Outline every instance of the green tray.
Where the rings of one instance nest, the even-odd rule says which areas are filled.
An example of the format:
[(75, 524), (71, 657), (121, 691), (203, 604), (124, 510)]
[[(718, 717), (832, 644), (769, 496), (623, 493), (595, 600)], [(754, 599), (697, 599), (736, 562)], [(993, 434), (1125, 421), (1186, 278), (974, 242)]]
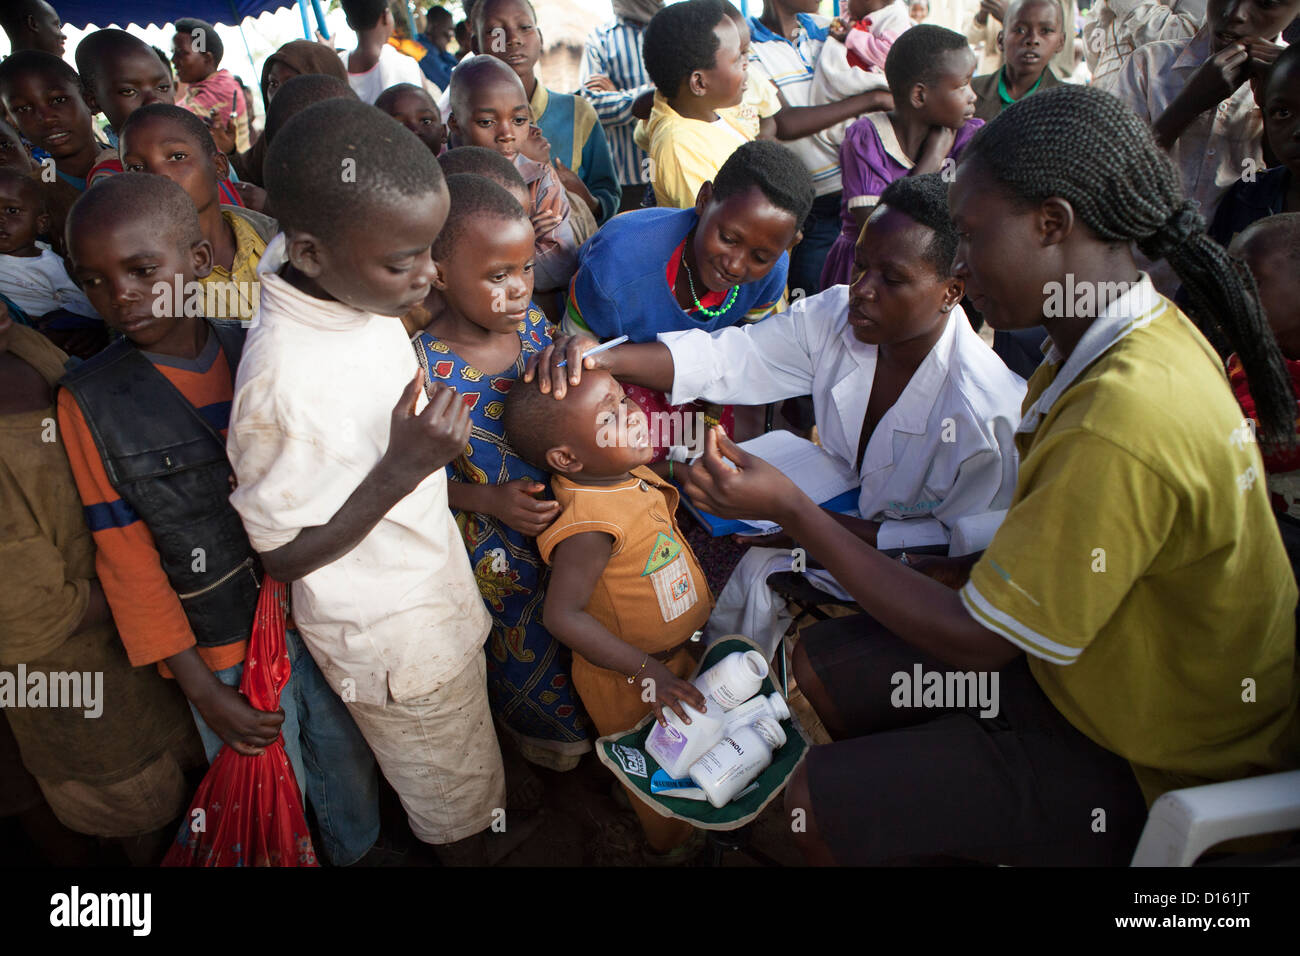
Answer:
[[(655, 718), (652, 712), (630, 730), (600, 738), (596, 743), (596, 751), (599, 758), (631, 792), (662, 816), (684, 820), (701, 829), (714, 830), (733, 830), (749, 824), (779, 794), (807, 752), (809, 745), (795, 716), (781, 722), (787, 736), (787, 743), (774, 754), (772, 763), (757, 777), (758, 788), (720, 808), (714, 808), (710, 803), (651, 793), (650, 779), (659, 767), (654, 758), (645, 751), (644, 744)], [(746, 638), (736, 635), (722, 639), (708, 648), (692, 677), (707, 669), (732, 652), (762, 649)], [(763, 681), (760, 693), (766, 696), (778, 691), (769, 674)]]

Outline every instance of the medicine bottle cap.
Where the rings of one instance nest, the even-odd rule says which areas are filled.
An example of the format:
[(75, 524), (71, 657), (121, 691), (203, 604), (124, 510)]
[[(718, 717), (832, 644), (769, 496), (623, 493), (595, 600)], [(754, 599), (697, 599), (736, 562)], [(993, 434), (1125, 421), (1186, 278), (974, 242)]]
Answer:
[(753, 722), (752, 727), (771, 747), (773, 751), (779, 750), (787, 741), (787, 736), (778, 722), (772, 718), (761, 717)]

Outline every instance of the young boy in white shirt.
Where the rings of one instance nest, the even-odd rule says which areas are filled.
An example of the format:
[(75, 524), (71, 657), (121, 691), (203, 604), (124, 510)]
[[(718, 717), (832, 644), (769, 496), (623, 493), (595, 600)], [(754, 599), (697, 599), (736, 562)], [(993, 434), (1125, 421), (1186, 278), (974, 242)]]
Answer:
[(341, 695), (406, 810), (413, 832), (446, 863), (486, 863), (482, 833), (505, 806), (504, 772), (488, 705), (483, 647), (490, 623), (448, 505), (444, 466), (466, 448), (469, 416), (454, 388), (437, 388), (427, 402), (420, 386), (420, 370), (399, 317), (425, 298), (436, 270), (429, 251), (448, 214), (448, 198), (440, 168), (424, 144), (375, 108), (341, 98), (315, 104), (290, 120), (267, 153), (264, 180), (284, 232), (270, 243), (258, 267), (262, 297), (258, 323), (248, 336), (236, 385), (227, 447), (239, 484), (231, 498), (269, 575), (293, 583), (294, 619), (327, 680)]
[(100, 318), (80, 289), (68, 274), (62, 259), (54, 253), (46, 243), (37, 240), (38, 234), (49, 228), (49, 220), (39, 183), (35, 179), (6, 167), (0, 169), (0, 291), (23, 311), (33, 323), (49, 313), (62, 309), (99, 322)]
[(357, 33), (358, 47), (347, 55), (345, 62), (349, 84), (363, 102), (373, 104), (384, 90), (399, 83), (407, 83), (424, 88), (424, 76), (419, 64), (415, 59), (400, 52), (386, 41), (394, 34), (394, 20), (386, 0), (341, 0), (348, 25)]

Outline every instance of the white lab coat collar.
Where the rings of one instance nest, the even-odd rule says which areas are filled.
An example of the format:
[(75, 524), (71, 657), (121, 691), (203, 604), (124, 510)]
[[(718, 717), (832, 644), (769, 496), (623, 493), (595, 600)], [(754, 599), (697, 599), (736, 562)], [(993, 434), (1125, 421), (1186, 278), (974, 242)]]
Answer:
[[(926, 433), (929, 417), (948, 374), (958, 339), (964, 330), (975, 335), (963, 310), (957, 304), (950, 314), (942, 335), (918, 368), (896, 402), (878, 423), (869, 442), (863, 459), (861, 474), (868, 474), (893, 464), (893, 432), (902, 432), (920, 435)], [(848, 374), (832, 387), (831, 394), (841, 428), (850, 446), (850, 455), (855, 457), (865, 417), (878, 356), (877, 346), (860, 342), (854, 335), (846, 314), (845, 323), (841, 333), (848, 353), (857, 365), (861, 375)]]
[[(1083, 372), (1114, 345), (1135, 330), (1146, 327), (1170, 303), (1157, 293), (1146, 273), (1141, 273), (1140, 280), (1110, 304), (1088, 328), (1054, 379), (1024, 414), (1016, 433), (1032, 433), (1056, 402)], [(1060, 365), (1063, 355), (1049, 337), (1043, 344), (1046, 363)]]

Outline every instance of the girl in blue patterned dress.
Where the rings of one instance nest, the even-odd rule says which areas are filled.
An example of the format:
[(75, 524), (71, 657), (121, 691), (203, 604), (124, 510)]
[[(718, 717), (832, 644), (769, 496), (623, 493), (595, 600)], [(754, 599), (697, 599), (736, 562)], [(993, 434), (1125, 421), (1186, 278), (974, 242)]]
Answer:
[(469, 407), (472, 421), (470, 444), (448, 468), (448, 496), (493, 623), (487, 646), (489, 699), (499, 727), (508, 733), (528, 760), (559, 770), (571, 769), (590, 747), (586, 718), (569, 678), (569, 652), (541, 625), (547, 572), (534, 540), (558, 515), (560, 506), (547, 493), (549, 476), (521, 460), (505, 440), (501, 419), (505, 397), (531, 355), (552, 341), (546, 317), (532, 304), (534, 244), (532, 226), (517, 200), (496, 184), (480, 176), (463, 174), (447, 177), (451, 200), (448, 220), (432, 249), (438, 272), (429, 301), (433, 320), (412, 339), (429, 389), (435, 381), (456, 386)]

